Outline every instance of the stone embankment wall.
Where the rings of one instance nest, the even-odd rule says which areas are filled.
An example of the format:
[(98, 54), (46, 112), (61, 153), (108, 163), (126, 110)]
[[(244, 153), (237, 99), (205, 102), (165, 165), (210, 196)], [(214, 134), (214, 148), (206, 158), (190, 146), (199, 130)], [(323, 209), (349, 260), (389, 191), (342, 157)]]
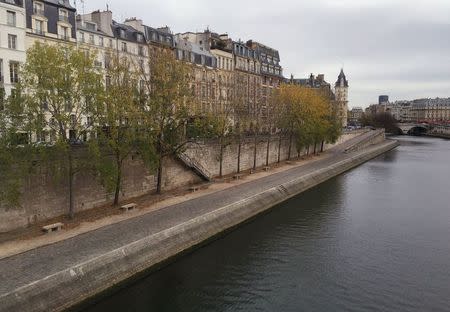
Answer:
[(348, 156), (341, 161), (319, 169), (314, 172), (266, 190), (258, 194), (226, 206), (178, 225), (119, 248), (35, 282), (4, 295), (0, 299), (3, 303), (0, 307), (0, 311), (39, 311), (44, 310), (61, 311), (101, 292), (153, 266), (203, 242), (226, 230), (231, 228), (300, 193), (396, 147), (398, 143), (394, 141), (388, 141), (371, 147)]
[[(29, 226), (39, 222), (63, 215), (68, 213), (69, 202), (68, 195), (68, 182), (64, 180), (56, 180), (43, 170), (25, 181), (20, 207), (10, 207), (0, 206), (0, 233)], [(75, 176), (73, 188), (74, 192), (74, 206), (77, 213), (113, 202), (114, 194), (108, 192), (90, 172), (80, 172)], [(121, 200), (125, 200), (143, 195), (156, 190), (156, 176), (143, 165), (141, 161), (130, 157), (124, 166), (123, 186), (121, 192)], [(163, 188), (168, 191), (184, 185), (196, 183), (202, 180), (198, 176), (177, 159), (167, 159), (163, 171)]]
[[(56, 181), (43, 170), (27, 180), (25, 184), (20, 207), (10, 207), (0, 206), (0, 233), (29, 226), (39, 222), (63, 215), (68, 213), (68, 192), (67, 181)], [(76, 212), (80, 212), (110, 203), (113, 199), (113, 194), (107, 192), (101, 185), (94, 175), (88, 172), (81, 172), (75, 176), (74, 187), (74, 204)], [(154, 173), (149, 172), (139, 160), (130, 157), (125, 164), (121, 200), (126, 200), (153, 192), (156, 188), (156, 178)], [(180, 160), (168, 159), (165, 164), (163, 172), (163, 190), (170, 190), (195, 183), (202, 181), (193, 171), (185, 166)], [(215, 176), (219, 175), (219, 157), (220, 147), (216, 141), (209, 141), (191, 145), (185, 153), (199, 163)], [(254, 138), (246, 138), (241, 145), (241, 170), (247, 170), (253, 168), (254, 150)], [(234, 143), (226, 147), (224, 153), (223, 170), (224, 174), (236, 173), (237, 167), (237, 156), (238, 144)], [(267, 137), (259, 137), (257, 141), (257, 167), (265, 166), (266, 161)], [(270, 141), (270, 164), (276, 163), (278, 159), (279, 138), (274, 136)], [(343, 133), (337, 144), (347, 141), (365, 132), (365, 130)], [(288, 139), (283, 138), (280, 153), (281, 160), (287, 160), (289, 147)], [(293, 145), (291, 157), (297, 157), (298, 153)], [(330, 148), (332, 144), (325, 147)]]
[[(215, 177), (219, 176), (220, 168), (220, 143), (216, 140), (208, 140), (210, 141), (199, 142), (190, 145), (186, 152), (189, 157), (199, 162), (201, 166), (207, 169)], [(262, 136), (257, 138), (256, 143), (256, 167), (262, 167), (266, 165), (267, 151), (267, 145), (269, 140), (269, 164), (277, 163), (279, 153), (281, 161), (287, 160), (289, 152), (289, 138), (284, 137), (281, 141), (281, 149), (280, 146), (280, 138), (277, 136), (266, 137)], [(239, 143), (235, 142), (225, 147), (223, 151), (222, 175), (227, 175), (232, 174), (237, 172)], [(255, 139), (252, 137), (242, 139), (241, 144), (240, 171), (244, 171), (252, 169), (254, 164), (255, 146)], [(355, 137), (367, 132), (367, 130), (358, 130), (344, 133), (335, 144), (327, 144), (323, 147), (326, 150), (338, 144), (341, 144)], [(294, 144), (292, 144), (291, 153), (291, 158), (297, 158), (299, 154)], [(306, 155), (307, 151), (305, 148), (300, 154), (301, 156)], [(310, 147), (310, 153), (313, 153), (313, 147)], [(320, 145), (316, 147), (320, 151)]]

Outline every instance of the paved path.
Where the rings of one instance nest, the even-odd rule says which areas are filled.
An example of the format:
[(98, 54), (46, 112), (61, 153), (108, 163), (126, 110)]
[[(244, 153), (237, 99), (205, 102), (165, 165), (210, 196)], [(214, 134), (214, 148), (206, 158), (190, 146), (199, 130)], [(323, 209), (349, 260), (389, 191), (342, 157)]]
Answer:
[(370, 132), (348, 141), (328, 151), (322, 159), (282, 172), (224, 190), (155, 211), (148, 214), (114, 224), (50, 245), (38, 248), (24, 253), (0, 260), (0, 296), (13, 290), (72, 266), (100, 255), (142, 238), (187, 221), (197, 216), (207, 213), (224, 206), (240, 200), (299, 177), (347, 157), (344, 152), (346, 148), (374, 134)]

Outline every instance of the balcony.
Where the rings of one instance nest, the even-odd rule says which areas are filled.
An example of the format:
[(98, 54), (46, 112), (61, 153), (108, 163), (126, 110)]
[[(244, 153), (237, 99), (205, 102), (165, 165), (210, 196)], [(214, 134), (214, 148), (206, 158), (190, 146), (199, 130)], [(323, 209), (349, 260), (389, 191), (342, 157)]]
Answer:
[(64, 22), (69, 23), (69, 19), (68, 16), (63, 15), (59, 15), (59, 21), (60, 21)]
[(37, 8), (33, 8), (33, 14), (36, 15), (41, 16), (45, 16), (44, 9)]

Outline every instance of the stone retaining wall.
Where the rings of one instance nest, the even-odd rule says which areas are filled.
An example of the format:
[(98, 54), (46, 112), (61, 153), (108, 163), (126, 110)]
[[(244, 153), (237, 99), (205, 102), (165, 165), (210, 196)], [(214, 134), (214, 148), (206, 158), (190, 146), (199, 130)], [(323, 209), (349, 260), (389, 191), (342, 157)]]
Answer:
[[(48, 174), (41, 172), (28, 179), (25, 183), (20, 207), (10, 207), (0, 206), (0, 233), (29, 226), (68, 213), (68, 194), (67, 181), (56, 181)], [(74, 202), (75, 212), (80, 212), (110, 203), (113, 199), (113, 194), (107, 192), (101, 185), (94, 175), (88, 172), (81, 172), (75, 176), (74, 187)], [(125, 162), (121, 201), (147, 194), (156, 190), (156, 179), (155, 174), (151, 172), (137, 159), (131, 157)], [(167, 159), (163, 172), (163, 189), (167, 191), (202, 181), (198, 176), (177, 159)], [(197, 161), (217, 177), (219, 173), (219, 154), (220, 148), (216, 141), (210, 141), (191, 145), (186, 152), (193, 160)], [(253, 167), (254, 151), (254, 142), (253, 137), (243, 140), (241, 148), (241, 170), (247, 170)], [(225, 149), (224, 158), (224, 174), (230, 174), (237, 171), (237, 144), (231, 144)], [(257, 151), (257, 167), (264, 166), (266, 159), (267, 137), (259, 137)], [(279, 141), (278, 137), (272, 137), (270, 145), (270, 164), (277, 162)], [(337, 144), (344, 142), (364, 133), (364, 129), (343, 134)], [(281, 160), (288, 159), (288, 140), (283, 138), (280, 152)], [(294, 147), (291, 154), (292, 157), (297, 157), (297, 152)], [(333, 144), (325, 147), (330, 148)]]
[(61, 311), (114, 286), (159, 263), (201, 243), (222, 232), (237, 225), (294, 196), (329, 179), (361, 164), (383, 153), (396, 147), (398, 143), (394, 141), (388, 141), (352, 155), (339, 162), (278, 186), (196, 218), (137, 241), (88, 261), (22, 287), (0, 297), (0, 311)]

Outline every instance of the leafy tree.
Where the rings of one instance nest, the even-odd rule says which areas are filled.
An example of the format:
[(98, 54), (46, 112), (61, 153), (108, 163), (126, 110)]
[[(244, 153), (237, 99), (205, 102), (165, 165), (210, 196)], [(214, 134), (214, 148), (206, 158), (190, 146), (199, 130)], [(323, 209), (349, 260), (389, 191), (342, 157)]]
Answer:
[(46, 142), (52, 146), (43, 150), (45, 157), (57, 172), (54, 173), (67, 181), (69, 193), (69, 215), (72, 219), (74, 215), (73, 183), (75, 174), (87, 166), (91, 165), (90, 159), (80, 146), (94, 134), (96, 119), (103, 110), (102, 93), (103, 95), (102, 75), (94, 65), (94, 55), (89, 55), (85, 52), (68, 46), (50, 45), (37, 43), (27, 50), (27, 60), (23, 67), (20, 83), (24, 92), (24, 111), (28, 120), (28, 130), (34, 141)]
[[(98, 139), (90, 144), (90, 148), (95, 156), (97, 170), (100, 174), (102, 184), (110, 191), (114, 191), (114, 201), (113, 203), (116, 207), (119, 203), (120, 191), (122, 187), (123, 173), (123, 168), (125, 160), (134, 152), (140, 152), (144, 144), (147, 152), (152, 153), (153, 142), (151, 139), (151, 133), (142, 129), (140, 123), (140, 112), (139, 108), (140, 92), (136, 87), (136, 82), (138, 78), (137, 72), (133, 70), (133, 64), (128, 58), (124, 57), (115, 56), (111, 60), (106, 73), (107, 81), (105, 96), (105, 111), (99, 115), (98, 122), (99, 127), (98, 135)], [(146, 152), (144, 154), (151, 158)]]
[(144, 125), (151, 130), (155, 138), (156, 150), (155, 162), (158, 169), (157, 176), (157, 193), (160, 194), (162, 190), (162, 179), (163, 163), (166, 157), (179, 154), (190, 140), (186, 134), (186, 128), (191, 119), (189, 112), (189, 108), (192, 101), (192, 94), (190, 86), (190, 73), (192, 69), (190, 65), (176, 60), (172, 50), (164, 49), (151, 49), (149, 61), (150, 76), (141, 71), (140, 79), (148, 96), (143, 100), (141, 108), (143, 112), (142, 119)]
[(26, 116), (24, 116), (20, 96), (20, 90), (15, 89), (12, 95), (7, 99), (3, 99), (0, 109), (0, 203), (10, 207), (14, 207), (20, 205), (20, 200), (22, 193), (23, 181), (31, 171), (33, 160), (35, 153), (33, 146), (28, 144), (29, 136), (25, 126)]
[(282, 107), (282, 111), (280, 121), (280, 126), (289, 136), (289, 158), (291, 154), (292, 145), (294, 138), (298, 152), (304, 148), (314, 144), (314, 153), (317, 153), (317, 144), (327, 140), (333, 140), (337, 134), (332, 126), (337, 126), (331, 123), (332, 117), (329, 100), (315, 89), (307, 88), (296, 85), (282, 85), (276, 94), (275, 102)]
[(385, 132), (395, 133), (399, 133), (399, 130), (397, 126), (397, 122), (393, 116), (388, 112), (379, 112), (381, 113), (371, 114), (364, 114), (361, 120), (361, 124), (364, 126), (368, 126), (378, 128), (383, 128), (387, 131)]

